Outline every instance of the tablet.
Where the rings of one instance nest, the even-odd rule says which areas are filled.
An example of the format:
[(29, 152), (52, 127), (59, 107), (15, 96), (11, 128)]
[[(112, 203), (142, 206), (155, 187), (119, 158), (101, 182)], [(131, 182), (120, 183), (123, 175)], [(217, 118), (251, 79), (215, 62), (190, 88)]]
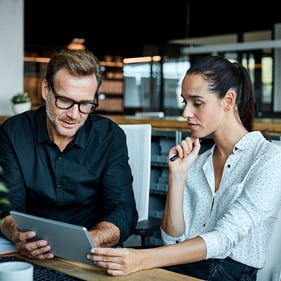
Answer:
[(31, 230), (36, 232), (36, 236), (35, 239), (38, 240), (42, 239), (47, 240), (51, 247), (51, 251), (55, 256), (71, 260), (89, 264), (93, 265), (94, 263), (86, 258), (86, 256), (94, 246), (94, 244), (86, 228), (84, 227), (45, 218), (27, 214), (11, 210), (10, 214), (13, 218), (21, 231), (26, 231)]

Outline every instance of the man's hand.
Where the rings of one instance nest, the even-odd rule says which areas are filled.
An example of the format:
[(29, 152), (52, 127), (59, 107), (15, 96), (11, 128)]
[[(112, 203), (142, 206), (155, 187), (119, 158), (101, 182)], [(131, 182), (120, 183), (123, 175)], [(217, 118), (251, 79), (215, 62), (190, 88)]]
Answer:
[(5, 217), (2, 224), (1, 229), (2, 234), (13, 243), (20, 254), (26, 257), (34, 259), (50, 259), (55, 256), (50, 252), (51, 248), (46, 240), (28, 241), (36, 236), (36, 232), (32, 231), (21, 232), (18, 228), (13, 218), (10, 215)]
[(54, 257), (54, 255), (50, 252), (51, 248), (47, 241), (45, 240), (41, 240), (29, 242), (28, 240), (35, 237), (36, 233), (33, 231), (29, 231), (25, 232), (19, 232), (15, 233), (12, 242), (14, 242), (16, 248), (20, 254), (26, 257), (33, 259), (50, 259)]

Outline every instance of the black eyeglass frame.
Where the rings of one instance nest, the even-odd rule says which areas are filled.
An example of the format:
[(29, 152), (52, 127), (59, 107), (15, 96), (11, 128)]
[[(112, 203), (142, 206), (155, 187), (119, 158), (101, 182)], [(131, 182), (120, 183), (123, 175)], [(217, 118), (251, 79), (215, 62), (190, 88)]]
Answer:
[[(60, 95), (55, 91), (54, 86), (50, 83), (49, 82), (50, 88), (55, 98), (55, 103), (56, 107), (63, 110), (67, 110), (71, 108), (76, 104), (78, 105), (79, 112), (85, 114), (89, 114), (95, 110), (98, 106), (99, 105), (98, 100), (98, 96), (96, 92), (94, 99), (94, 101), (93, 102), (87, 101), (88, 102), (84, 101), (78, 102), (70, 98)], [(61, 98), (71, 102), (71, 105), (67, 107), (61, 107), (57, 105), (57, 100)], [(85, 112), (81, 111), (80, 106), (82, 104), (87, 104), (92, 106), (89, 112)]]

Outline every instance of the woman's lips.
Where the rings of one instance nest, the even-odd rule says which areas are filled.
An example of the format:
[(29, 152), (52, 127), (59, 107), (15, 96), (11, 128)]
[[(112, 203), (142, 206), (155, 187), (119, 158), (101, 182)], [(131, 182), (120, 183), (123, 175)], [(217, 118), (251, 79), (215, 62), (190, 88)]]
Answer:
[(192, 123), (188, 123), (188, 127), (190, 130), (195, 129), (198, 125), (199, 124)]

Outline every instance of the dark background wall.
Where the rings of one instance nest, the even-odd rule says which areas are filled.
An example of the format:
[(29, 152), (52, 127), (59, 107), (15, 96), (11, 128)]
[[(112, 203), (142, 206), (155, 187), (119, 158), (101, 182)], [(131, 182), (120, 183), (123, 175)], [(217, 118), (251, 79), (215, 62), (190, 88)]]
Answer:
[(220, 1), (176, 0), (167, 2), (152, 0), (130, 1), (98, 1), (82, 0), (78, 1), (66, 0), (50, 0), (46, 1), (25, 0), (24, 11), (25, 50), (59, 49), (69, 43), (74, 37), (85, 38), (85, 45), (100, 57), (107, 54), (118, 55), (125, 57), (143, 56), (143, 46), (151, 44), (160, 45), (171, 39), (176, 39), (190, 37), (197, 37), (251, 31), (272, 29), (275, 23), (281, 22), (281, 13), (277, 7), (278, 1), (265, 1), (261, 4), (244, 0), (226, 1), (222, 5)]

